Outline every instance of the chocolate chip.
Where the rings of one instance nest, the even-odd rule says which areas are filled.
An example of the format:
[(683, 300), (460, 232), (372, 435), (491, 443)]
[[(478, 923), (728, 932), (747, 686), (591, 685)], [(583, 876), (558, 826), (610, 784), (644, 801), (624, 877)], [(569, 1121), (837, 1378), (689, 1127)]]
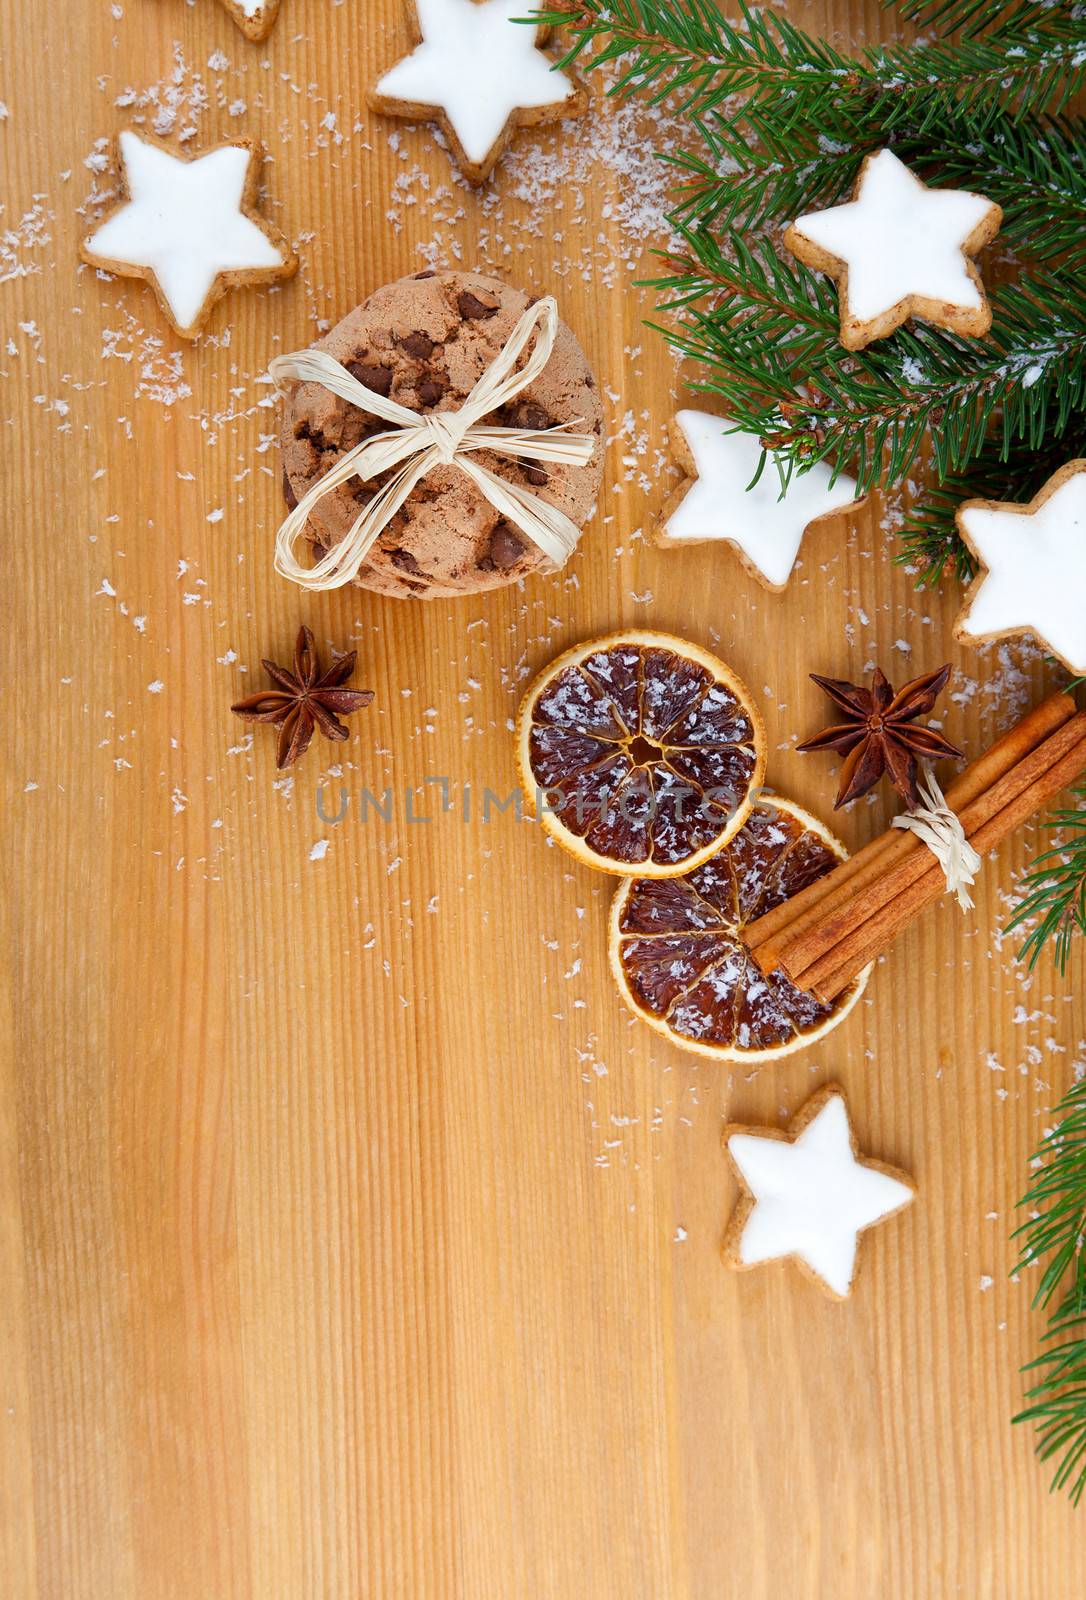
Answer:
[(422, 406), (432, 406), (438, 403), (448, 390), (448, 380), (440, 374), (431, 372), (426, 375), (418, 385), (417, 394)]
[(330, 439), (319, 429), (314, 429), (309, 419), (304, 418), (295, 426), (294, 435), (297, 440), (309, 444), (318, 455), (331, 451), (338, 451), (339, 447), (338, 441)]
[(536, 430), (546, 429), (554, 425), (554, 420), (541, 406), (526, 400), (510, 408), (511, 426)]
[(410, 355), (421, 360), (429, 359), (436, 347), (434, 341), (420, 331), (415, 331), (403, 336), (397, 336), (396, 342)]
[(390, 394), (393, 375), (391, 369), (382, 366), (354, 361), (346, 364), (346, 370), (358, 381), (377, 394), (386, 397)]
[(523, 538), (503, 519), (498, 521), (491, 535), (488, 552), (490, 560), (498, 570), (507, 570), (513, 567), (524, 554), (525, 546)]
[(371, 413), (360, 409), (353, 408), (347, 414), (341, 427), (337, 453), (341, 454), (367, 439), (388, 429), (388, 423)]
[(402, 571), (418, 574), (421, 570), (415, 558), (408, 550), (401, 548), (395, 548), (389, 552), (389, 559), (392, 565)]
[(459, 293), (457, 297), (457, 304), (460, 315), (466, 320), (488, 319), (498, 312), (498, 305), (488, 306), (469, 291), (465, 290)]
[(427, 269), (414, 275), (415, 280), (419, 281), (432, 278), (437, 275), (433, 269)]
[(289, 510), (293, 510), (297, 507), (298, 501), (293, 489), (289, 476), (284, 467), (282, 477), (282, 491), (284, 500)]
[(539, 466), (526, 462), (521, 466), (524, 476), (528, 483), (534, 486), (545, 486), (549, 480), (548, 473)]

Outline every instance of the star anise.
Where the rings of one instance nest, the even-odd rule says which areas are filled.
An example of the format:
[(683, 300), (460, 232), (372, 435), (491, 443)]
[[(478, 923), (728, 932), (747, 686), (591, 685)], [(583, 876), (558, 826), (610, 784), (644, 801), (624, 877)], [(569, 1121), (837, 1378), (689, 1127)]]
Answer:
[(350, 732), (335, 714), (350, 714), (370, 704), (374, 696), (372, 690), (353, 690), (340, 687), (354, 670), (357, 652), (352, 651), (340, 658), (323, 674), (311, 629), (302, 625), (296, 639), (293, 672), (264, 659), (261, 665), (279, 688), (260, 691), (233, 704), (231, 710), (245, 720), (279, 725), (277, 768), (285, 769), (306, 753), (316, 727), (330, 740), (344, 741)]
[(834, 810), (869, 791), (886, 772), (896, 790), (914, 809), (921, 801), (917, 785), (917, 761), (949, 757), (962, 758), (963, 753), (932, 728), (915, 724), (917, 718), (929, 712), (949, 679), (951, 665), (912, 680), (896, 692), (880, 669), (875, 668), (870, 689), (812, 674), (812, 680), (846, 713), (846, 721), (829, 727), (797, 747), (800, 752), (835, 750), (845, 755)]

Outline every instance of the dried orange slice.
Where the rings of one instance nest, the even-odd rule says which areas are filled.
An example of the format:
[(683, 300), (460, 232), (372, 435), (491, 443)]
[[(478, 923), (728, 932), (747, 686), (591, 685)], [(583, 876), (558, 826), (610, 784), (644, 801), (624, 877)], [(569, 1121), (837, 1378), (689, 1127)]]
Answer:
[(748, 689), (723, 662), (698, 646), (661, 632), (631, 631), (592, 640), (560, 655), (532, 684), (521, 707), (518, 726), (518, 752), (522, 784), (544, 830), (583, 862), (606, 871), (663, 879), (685, 872), (708, 858), (741, 828), (765, 773), (765, 728)]
[(616, 892), (611, 913), (609, 952), (618, 988), (630, 1009), (679, 1046), (725, 1061), (750, 1063), (778, 1058), (805, 1048), (840, 1024), (858, 1001), (871, 970), (868, 966), (842, 995), (828, 1005), (794, 986), (781, 972), (765, 977), (747, 950), (742, 934), (746, 924), (798, 892), (848, 856), (842, 844), (813, 817), (785, 798), (761, 796), (739, 833), (708, 861), (682, 877), (663, 882), (643, 877), (629, 878)]

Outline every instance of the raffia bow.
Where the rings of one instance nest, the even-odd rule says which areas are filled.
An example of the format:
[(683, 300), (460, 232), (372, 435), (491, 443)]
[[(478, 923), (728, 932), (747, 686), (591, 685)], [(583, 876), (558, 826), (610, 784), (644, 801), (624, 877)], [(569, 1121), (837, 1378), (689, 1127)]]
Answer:
[[(558, 327), (557, 301), (548, 295), (524, 310), (504, 346), (457, 410), (422, 415), (368, 389), (327, 352), (311, 349), (275, 358), (268, 368), (275, 382), (316, 382), (348, 402), (395, 425), (392, 430), (370, 437), (346, 453), (303, 497), (281, 525), (276, 539), (275, 570), (306, 589), (325, 590), (343, 586), (356, 575), (372, 546), (421, 479), (438, 464), (452, 464), (467, 475), (494, 508), (519, 528), (556, 568), (563, 566), (575, 547), (581, 531), (566, 514), (519, 485), (509, 483), (470, 457), (471, 452), (483, 450), (514, 458), (585, 466), (597, 443), (592, 435), (567, 432), (572, 423), (541, 430), (480, 426), (481, 421), (530, 385), (543, 372), (551, 355)], [(361, 511), (344, 539), (313, 566), (302, 566), (294, 553), (310, 512), (322, 498), (354, 476), (366, 481), (401, 466)], [(517, 360), (534, 336), (536, 342), (523, 367), (516, 371)]]
[(934, 854), (944, 874), (948, 891), (956, 896), (960, 908), (965, 911), (973, 908), (973, 902), (969, 890), (983, 861), (966, 836), (961, 821), (948, 804), (929, 766), (925, 763), (919, 783), (922, 804), (909, 812), (894, 816), (891, 826), (913, 832)]

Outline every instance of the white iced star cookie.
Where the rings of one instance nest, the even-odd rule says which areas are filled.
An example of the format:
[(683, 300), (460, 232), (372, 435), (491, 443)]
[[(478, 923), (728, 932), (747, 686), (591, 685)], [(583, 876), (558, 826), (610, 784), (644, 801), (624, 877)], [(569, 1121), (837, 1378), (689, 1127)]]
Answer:
[(854, 480), (841, 474), (831, 486), (831, 471), (821, 462), (802, 474), (794, 474), (782, 498), (780, 476), (773, 451), (768, 453), (760, 478), (751, 488), (763, 452), (759, 438), (745, 431), (732, 431), (728, 419), (696, 410), (679, 410), (670, 433), (671, 453), (688, 476), (665, 504), (657, 526), (657, 544), (673, 547), (702, 542), (733, 543), (750, 572), (774, 592), (785, 588), (806, 531), (823, 519), (860, 504)]
[(1002, 220), (1001, 208), (978, 193), (927, 187), (888, 148), (864, 158), (851, 201), (800, 217), (785, 230), (784, 244), (800, 261), (831, 276), (838, 283), (841, 343), (854, 351), (892, 333), (913, 316), (965, 335), (982, 336), (991, 326), (991, 311), (979, 273), (970, 257), (995, 237)]
[(784, 1130), (728, 1125), (722, 1139), (742, 1192), (726, 1233), (722, 1255), (727, 1265), (742, 1269), (789, 1256), (834, 1298), (847, 1299), (854, 1282), (859, 1234), (907, 1205), (916, 1195), (916, 1186), (906, 1174), (879, 1162), (859, 1157), (842, 1089), (829, 1084), (808, 1100)]
[(524, 0), (405, 0), (416, 47), (382, 76), (369, 95), (369, 104), (382, 113), (404, 118), (435, 121), (442, 127), (464, 174), (476, 185), (485, 181), (499, 157), (515, 125), (534, 125), (582, 113), (588, 101), (584, 89), (572, 75), (555, 71), (549, 58), (540, 49), (550, 35), (548, 27), (517, 24), (513, 19), (525, 14)]
[(128, 130), (119, 136), (119, 156), (123, 193), (120, 203), (82, 243), (81, 254), (89, 264), (113, 273), (149, 280), (173, 328), (185, 338), (196, 337), (212, 306), (229, 287), (246, 284), (269, 283), (289, 277), (297, 269), (297, 258), (279, 233), (253, 210), (261, 161), (257, 149), (247, 141), (227, 142), (200, 156), (176, 156), (166, 144)]
[(248, 38), (254, 41), (263, 40), (270, 32), (275, 22), (281, 0), (219, 0)]
[(974, 499), (961, 504), (956, 514), (958, 530), (983, 569), (970, 586), (954, 629), (957, 638), (975, 642), (1030, 633), (1075, 675), (1086, 674), (1086, 460), (1078, 459), (1064, 465), (1027, 505)]

